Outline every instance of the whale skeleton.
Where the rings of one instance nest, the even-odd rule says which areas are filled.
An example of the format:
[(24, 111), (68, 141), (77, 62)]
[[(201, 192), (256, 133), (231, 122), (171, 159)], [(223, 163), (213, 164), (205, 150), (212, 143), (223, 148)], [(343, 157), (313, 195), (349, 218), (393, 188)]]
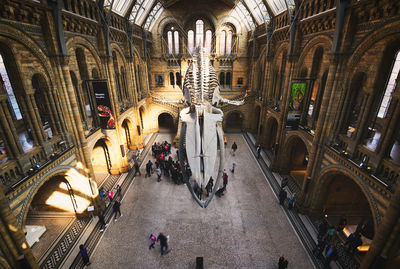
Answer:
[[(182, 123), (179, 144), (179, 159), (186, 184), (193, 197), (201, 207), (206, 208), (213, 198), (223, 174), (225, 152), (222, 128), (223, 111), (215, 106), (221, 103), (226, 103), (234, 105), (240, 105), (244, 104), (244, 100), (236, 101), (223, 98), (220, 94), (220, 87), (216, 72), (210, 61), (209, 55), (204, 48), (197, 48), (193, 55), (192, 62), (189, 66), (184, 78), (183, 91), (183, 96), (184, 100), (176, 101), (168, 101), (164, 99), (159, 101), (170, 103), (184, 103), (188, 105), (180, 111), (180, 119)], [(219, 162), (217, 178), (210, 196), (205, 200), (200, 200), (194, 191), (190, 183), (184, 167), (186, 157), (194, 179), (202, 189), (204, 188), (213, 174), (218, 154), (218, 143), (220, 148), (219, 155)]]

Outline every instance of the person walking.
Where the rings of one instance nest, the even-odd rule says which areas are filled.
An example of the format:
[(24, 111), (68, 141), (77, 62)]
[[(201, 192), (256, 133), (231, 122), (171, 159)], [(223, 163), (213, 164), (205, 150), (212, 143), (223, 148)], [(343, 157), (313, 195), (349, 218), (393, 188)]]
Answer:
[(157, 182), (160, 182), (161, 180), (161, 170), (159, 166), (156, 170), (156, 172), (158, 179), (157, 177)]
[(98, 216), (100, 225), (100, 232), (103, 232), (104, 230), (108, 225), (109, 224), (106, 224), (104, 216), (104, 212), (102, 211), (101, 211)]
[(259, 159), (261, 156), (261, 149), (262, 149), (260, 144), (259, 143), (256, 149), (257, 153), (257, 158)]
[(120, 217), (124, 216), (121, 214), (120, 207), (121, 203), (116, 200), (114, 203), (113, 208), (114, 217), (114, 221), (117, 221), (117, 214), (119, 214), (119, 218)]
[(235, 153), (237, 149), (237, 145), (235, 141), (232, 145), (231, 149), (231, 153), (234, 157), (235, 155)]
[(87, 266), (91, 264), (89, 258), (87, 251), (87, 247), (86, 249), (82, 243), (79, 247), (80, 251), (80, 254), (85, 265)]
[(161, 255), (167, 254), (168, 252), (168, 241), (166, 236), (161, 232), (160, 233), (157, 238), (157, 242), (160, 241), (161, 251)]
[(286, 269), (288, 266), (288, 261), (283, 257), (285, 256), (281, 256), (279, 259), (278, 266), (279, 269)]
[(228, 183), (228, 176), (225, 171), (223, 174), (223, 187), (226, 191), (226, 187)]
[(237, 164), (233, 163), (232, 166), (231, 172), (234, 173), (236, 165)]
[(136, 161), (135, 160), (134, 167), (135, 171), (134, 176), (135, 178), (136, 174), (140, 174), (138, 175), (141, 176), (141, 174), (138, 162)]
[(151, 234), (149, 239), (150, 241), (149, 250), (151, 250), (151, 249), (156, 247), (154, 246), (156, 242), (157, 239), (155, 235)]
[(151, 175), (151, 171), (153, 163), (151, 161), (150, 159), (146, 165), (146, 173), (145, 177), (150, 177)]

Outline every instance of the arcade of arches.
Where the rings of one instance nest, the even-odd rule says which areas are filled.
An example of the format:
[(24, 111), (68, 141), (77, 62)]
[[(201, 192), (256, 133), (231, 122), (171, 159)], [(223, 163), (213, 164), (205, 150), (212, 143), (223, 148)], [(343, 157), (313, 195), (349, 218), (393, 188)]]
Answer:
[[(0, 268), (83, 268), (82, 260), (77, 255), (77, 245), (86, 244), (91, 257), (97, 257), (93, 247), (102, 236), (87, 236), (100, 230), (97, 216), (104, 213), (108, 222), (116, 199), (129, 198), (130, 191), (140, 191), (141, 197), (152, 197), (156, 189), (132, 172), (136, 161), (139, 165), (150, 158), (149, 146), (165, 137), (172, 143), (179, 141), (182, 123), (179, 116), (187, 104), (183, 100), (184, 82), (193, 54), (200, 47), (204, 48), (216, 73), (215, 82), (223, 99), (245, 102), (213, 104), (224, 112), (222, 126), (227, 147), (224, 166), (229, 175), (228, 191), (215, 201), (215, 218), (220, 220), (222, 214), (241, 233), (244, 242), (256, 240), (248, 234), (263, 234), (274, 230), (254, 224), (264, 223), (262, 201), (271, 201), (271, 217), (288, 232), (289, 239), (305, 246), (292, 261), (321, 268), (330, 261), (324, 254), (319, 256), (312, 252), (318, 242), (316, 232), (322, 222), (336, 228), (336, 234), (330, 238), (338, 250), (338, 259), (330, 263), (331, 268), (400, 268), (400, 2), (388, 0), (173, 0), (80, 0), (45, 1), (31, 0), (7, 0), (0, 3)], [(246, 250), (220, 255), (226, 258), (241, 257), (243, 267), (266, 267), (276, 262), (285, 250), (278, 247), (265, 256), (249, 255)], [(293, 210), (279, 204), (273, 193), (279, 196), (282, 178), (289, 180), (284, 189), (290, 198), (296, 196)], [(184, 199), (183, 190), (173, 189), (165, 176), (157, 186), (165, 186), (169, 199)], [(354, 254), (343, 246), (351, 233), (362, 241), (354, 249)], [(123, 191), (110, 200), (99, 197), (105, 191), (115, 191), (118, 184)], [(167, 217), (179, 216), (184, 226), (187, 220), (176, 207)], [(257, 254), (268, 248), (262, 242), (250, 245)], [(152, 256), (158, 267), (169, 268), (173, 265)], [(236, 156), (228, 154), (234, 140), (240, 146)], [(145, 209), (151, 210), (164, 202), (154, 198)], [(244, 201), (258, 200), (254, 209), (246, 208)], [(139, 207), (140, 203), (131, 197), (133, 202), (123, 209)], [(189, 252), (193, 257), (207, 255), (203, 252)], [(234, 162), (238, 168), (236, 173), (228, 172)], [(244, 219), (244, 209), (254, 212)], [(138, 218), (134, 225), (148, 225)], [(298, 227), (305, 227), (297, 240)], [(141, 267), (140, 262), (125, 268)], [(298, 218), (304, 225), (295, 226)], [(165, 189), (158, 189), (161, 198)], [(253, 181), (235, 188), (247, 180)], [(213, 260), (216, 267), (223, 264)], [(177, 267), (188, 267), (178, 262)], [(176, 148), (171, 157), (176, 158)]]

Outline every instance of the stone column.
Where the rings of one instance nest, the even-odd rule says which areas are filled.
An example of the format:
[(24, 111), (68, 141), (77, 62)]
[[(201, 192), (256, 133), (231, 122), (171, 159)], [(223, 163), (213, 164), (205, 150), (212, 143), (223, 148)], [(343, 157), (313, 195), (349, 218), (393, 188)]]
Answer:
[(19, 227), (15, 216), (9, 205), (8, 198), (4, 195), (3, 191), (0, 185), (0, 219), (3, 221), (0, 221), (0, 236), (3, 240), (0, 240), (0, 247), (5, 256), (6, 260), (10, 264), (11, 268), (19, 268), (23, 269), (28, 268), (20, 263), (21, 259), (24, 259), (30, 268), (39, 269), (39, 267), (34, 257), (32, 252), (27, 243), (23, 231)]
[(364, 257), (360, 266), (360, 269), (368, 269), (373, 268), (374, 261), (380, 257), (385, 246), (387, 242), (391, 235), (396, 223), (400, 217), (400, 184), (398, 184), (395, 192), (391, 198), (389, 205), (386, 211), (381, 223), (376, 230), (374, 237), (369, 250)]
[(75, 94), (73, 87), (69, 69), (67, 64), (65, 62), (62, 66), (63, 77), (64, 77), (66, 89), (68, 93), (69, 99), (74, 121), (76, 125), (76, 129), (78, 137), (77, 138), (79, 145), (77, 145), (82, 152), (82, 156), (84, 164), (88, 171), (83, 172), (90, 177), (94, 177), (94, 174), (92, 164), (90, 160), (90, 156), (88, 150), (87, 142), (85, 137), (82, 123), (81, 118), (79, 112), (77, 100)]
[(30, 98), (30, 101), (32, 105), (35, 117), (38, 124), (38, 131), (44, 141), (45, 137), (46, 138), (43, 127), (43, 122), (42, 124), (41, 118), (39, 113), (39, 109), (37, 108), (36, 101), (33, 94), (27, 96), (31, 97)]
[(5, 95), (1, 95), (0, 98), (0, 104), (1, 102), (0, 109), (0, 120), (4, 128), (4, 132), (5, 136), (4, 138), (6, 143), (8, 147), (7, 149), (10, 154), (10, 157), (15, 158), (19, 156), (19, 155), (23, 153), (23, 150), (21, 145), (14, 125), (14, 121), (7, 116), (8, 109), (7, 100)]
[(43, 94), (45, 99), (46, 105), (50, 118), (50, 123), (51, 129), (53, 133), (53, 136), (58, 134), (59, 132), (59, 127), (57, 123), (56, 125), (56, 122), (53, 108), (51, 107), (48, 94), (49, 93), (45, 92)]

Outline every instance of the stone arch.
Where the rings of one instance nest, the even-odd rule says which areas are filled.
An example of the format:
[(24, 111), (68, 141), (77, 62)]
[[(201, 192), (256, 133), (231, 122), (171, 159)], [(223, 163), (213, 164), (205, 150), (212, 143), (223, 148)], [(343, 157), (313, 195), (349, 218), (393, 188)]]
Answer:
[(28, 208), (37, 192), (49, 179), (57, 175), (66, 175), (69, 170), (74, 168), (70, 166), (61, 165), (51, 170), (42, 175), (39, 180), (34, 181), (28, 192), (21, 208), (19, 212), (16, 217), (19, 225), (21, 228), (25, 226), (26, 218), (28, 214)]
[(329, 52), (332, 46), (332, 42), (331, 38), (325, 35), (320, 35), (308, 41), (305, 45), (299, 58), (298, 63), (304, 63), (305, 59), (309, 53), (310, 52), (314, 52), (318, 47), (322, 47), (323, 48), (325, 52)]
[(347, 65), (349, 72), (354, 72), (357, 68), (359, 62), (365, 53), (377, 43), (387, 37), (388, 37), (392, 40), (395, 38), (399, 38), (398, 36), (400, 33), (400, 22), (391, 22), (381, 27), (370, 33), (365, 37), (364, 36), (364, 41), (359, 44), (350, 58)]
[(127, 62), (126, 57), (123, 51), (119, 45), (115, 43), (110, 44), (111, 52), (114, 51), (116, 51), (118, 56), (118, 53), (121, 59), (122, 57), (123, 64), (125, 68), (127, 64)]
[(215, 24), (216, 30), (216, 31), (220, 31), (221, 26), (228, 23), (233, 25), (234, 26), (236, 30), (236, 34), (240, 35), (244, 32), (243, 29), (246, 29), (245, 31), (247, 31), (247, 29), (246, 27), (242, 22), (238, 21), (235, 17), (227, 15), (219, 19), (216, 25)]
[(131, 148), (133, 144), (133, 137), (134, 132), (133, 125), (133, 121), (129, 118), (128, 117), (122, 120), (121, 129), (123, 130), (125, 137), (125, 141), (128, 148)]
[(215, 32), (216, 28), (217, 23), (218, 25), (218, 20), (213, 14), (210, 10), (210, 12), (196, 11), (198, 12), (188, 13), (187, 13), (183, 19), (184, 31), (186, 31), (189, 23), (194, 22), (200, 19), (204, 20), (208, 20), (212, 27), (214, 32)]
[(109, 138), (105, 136), (99, 138), (93, 145), (90, 151), (90, 153), (93, 169), (96, 173), (96, 171), (100, 172), (104, 172), (106, 171), (111, 174), (111, 171), (116, 164), (116, 160), (113, 157), (113, 151), (112, 144)]
[[(52, 80), (50, 81), (55, 81), (55, 76), (50, 63), (47, 59), (46, 54), (37, 42), (24, 32), (11, 26), (3, 23), (1, 28), (0, 26), (0, 42), (2, 41), (2, 37), (4, 37), (5, 41), (9, 41), (6, 39), (11, 39), (15, 42), (21, 44), (28, 50), (39, 60), (40, 64), (43, 68), (43, 72)], [(12, 47), (12, 51), (14, 54), (17, 53)], [(52, 82), (48, 84), (53, 86)], [(36, 72), (39, 70), (35, 70)], [(27, 76), (30, 77), (32, 76)]]
[(101, 60), (99, 56), (98, 50), (96, 48), (89, 40), (83, 37), (79, 36), (75, 36), (67, 40), (66, 45), (68, 51), (74, 50), (80, 46), (86, 48), (91, 54), (94, 58), (96, 62), (96, 67), (99, 72), (100, 77), (104, 77), (104, 72), (101, 67), (102, 67)]
[(233, 111), (229, 111), (225, 116), (224, 114), (224, 120), (223, 125), (225, 130), (228, 131), (228, 130), (233, 131), (240, 131), (242, 130), (244, 126), (243, 125), (245, 121), (245, 118), (243, 113), (239, 110), (231, 110)]
[(172, 112), (164, 110), (158, 113), (157, 119), (158, 129), (163, 129), (176, 130), (176, 116), (175, 118)]
[(328, 185), (334, 180), (329, 177), (341, 174), (345, 176), (358, 186), (368, 203), (369, 208), (374, 222), (374, 229), (376, 232), (376, 227), (378, 227), (381, 218), (376, 201), (365, 182), (361, 179), (348, 168), (340, 165), (334, 165), (323, 168), (314, 184), (312, 196), (312, 208), (317, 211), (322, 208), (323, 204), (322, 202), (326, 197), (328, 190), (329, 192)]
[(303, 182), (307, 167), (308, 163), (308, 157), (311, 150), (310, 146), (305, 138), (300, 134), (296, 130), (296, 134), (292, 134), (287, 137), (282, 151), (281, 151), (284, 155), (282, 160), (283, 162), (283, 170), (289, 174), (295, 179), (297, 184), (301, 187)]

